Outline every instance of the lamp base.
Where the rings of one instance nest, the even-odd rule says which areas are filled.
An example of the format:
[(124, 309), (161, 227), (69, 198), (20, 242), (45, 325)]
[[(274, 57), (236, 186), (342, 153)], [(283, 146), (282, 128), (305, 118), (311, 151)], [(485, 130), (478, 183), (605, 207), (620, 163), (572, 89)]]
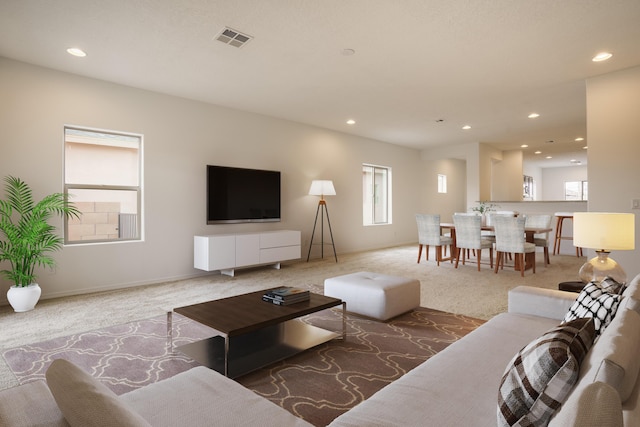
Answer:
[(609, 277), (621, 284), (626, 284), (627, 280), (627, 275), (619, 264), (609, 257), (609, 251), (596, 251), (597, 255), (582, 266), (579, 271), (579, 278), (585, 283), (593, 281), (601, 282), (604, 278)]

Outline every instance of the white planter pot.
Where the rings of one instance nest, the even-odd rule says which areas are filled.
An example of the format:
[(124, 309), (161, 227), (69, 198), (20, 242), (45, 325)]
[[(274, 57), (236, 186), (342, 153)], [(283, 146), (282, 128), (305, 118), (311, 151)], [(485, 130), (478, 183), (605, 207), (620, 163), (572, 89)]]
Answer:
[(23, 312), (33, 310), (41, 295), (41, 289), (38, 284), (34, 283), (26, 287), (11, 286), (7, 293), (7, 298), (15, 312)]

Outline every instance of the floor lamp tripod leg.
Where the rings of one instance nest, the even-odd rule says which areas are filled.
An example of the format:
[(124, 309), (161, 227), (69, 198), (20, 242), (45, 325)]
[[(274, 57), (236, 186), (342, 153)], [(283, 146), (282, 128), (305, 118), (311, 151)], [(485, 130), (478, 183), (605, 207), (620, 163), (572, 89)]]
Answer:
[(311, 249), (313, 244), (313, 240), (315, 233), (317, 222), (319, 211), (320, 213), (321, 204), (318, 204), (318, 205), (314, 222), (314, 225), (311, 237), (307, 259), (307, 263), (309, 261)]
[(325, 203), (324, 205), (324, 209), (326, 213), (327, 221), (329, 228), (331, 240), (331, 242), (334, 254), (335, 261), (338, 262), (335, 247), (334, 241), (332, 233), (332, 230), (329, 217), (328, 210), (328, 209)]

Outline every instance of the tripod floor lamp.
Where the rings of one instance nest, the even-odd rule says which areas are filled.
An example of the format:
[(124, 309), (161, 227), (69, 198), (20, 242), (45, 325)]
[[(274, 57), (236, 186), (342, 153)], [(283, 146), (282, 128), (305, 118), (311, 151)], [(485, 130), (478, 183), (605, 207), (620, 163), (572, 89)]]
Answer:
[(318, 220), (318, 216), (320, 215), (320, 234), (321, 257), (324, 258), (324, 220), (325, 214), (329, 230), (331, 241), (330, 243), (333, 249), (334, 257), (337, 263), (337, 258), (329, 216), (326, 203), (323, 196), (336, 195), (335, 189), (331, 180), (313, 180), (309, 191), (309, 195), (321, 196), (317, 209), (307, 259), (307, 263), (309, 260)]

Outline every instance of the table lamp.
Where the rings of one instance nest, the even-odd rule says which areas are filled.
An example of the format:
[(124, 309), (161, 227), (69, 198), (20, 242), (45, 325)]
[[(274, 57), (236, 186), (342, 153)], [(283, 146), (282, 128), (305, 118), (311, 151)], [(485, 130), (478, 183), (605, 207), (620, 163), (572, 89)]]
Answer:
[(331, 244), (333, 248), (334, 256), (337, 263), (337, 258), (329, 216), (325, 199), (324, 201), (324, 196), (333, 195), (337, 195), (332, 180), (313, 180), (308, 195), (320, 196), (315, 218), (307, 260), (308, 263), (318, 220), (318, 214), (320, 214), (321, 220), (320, 219), (321, 225), (321, 257), (324, 258), (324, 216), (326, 215), (328, 225), (331, 238)]
[(573, 217), (573, 244), (577, 247), (595, 249), (597, 255), (582, 266), (579, 272), (580, 279), (585, 283), (592, 281), (600, 281), (606, 277), (610, 277), (620, 283), (624, 284), (628, 281), (626, 274), (620, 265), (608, 256), (611, 250), (635, 250), (635, 215), (628, 213), (574, 212)]

